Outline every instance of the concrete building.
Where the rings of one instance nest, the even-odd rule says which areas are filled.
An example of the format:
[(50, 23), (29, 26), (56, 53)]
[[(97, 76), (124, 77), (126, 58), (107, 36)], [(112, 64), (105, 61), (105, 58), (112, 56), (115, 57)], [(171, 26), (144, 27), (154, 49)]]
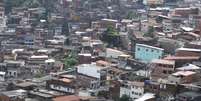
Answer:
[(143, 3), (146, 5), (162, 5), (164, 2), (164, 0), (143, 0)]
[(201, 52), (201, 49), (191, 48), (178, 48), (177, 50), (176, 48), (176, 52), (175, 55), (178, 56), (200, 56)]
[(62, 76), (58, 78), (49, 80), (47, 81), (46, 86), (47, 88), (53, 90), (61, 92), (68, 94), (74, 94), (76, 91), (76, 86), (77, 88), (76, 84), (77, 85), (75, 80), (74, 77), (75, 76), (66, 75), (68, 76)]
[(107, 74), (106, 69), (107, 71), (107, 66), (102, 66), (95, 64), (97, 63), (92, 63), (90, 64), (86, 64), (78, 65), (77, 67), (78, 79), (77, 77), (78, 81), (80, 81), (82, 85), (82, 86), (87, 88), (94, 89), (98, 89), (100, 86), (105, 84), (105, 82)]
[(6, 73), (7, 72), (4, 72), (0, 71), (0, 81), (5, 81)]
[(167, 78), (169, 75), (175, 71), (175, 62), (173, 61), (168, 60), (156, 59), (158, 60), (153, 60), (151, 64), (152, 64), (153, 67), (151, 68), (153, 68), (151, 74), (151, 78), (153, 81), (157, 81), (159, 79)]
[(155, 94), (149, 93), (145, 93), (143, 96), (135, 100), (136, 101), (155, 101), (156, 99), (155, 98)]
[(135, 58), (141, 61), (145, 62), (149, 62), (153, 60), (154, 59), (158, 59), (162, 58), (164, 49), (160, 48), (147, 45), (143, 44), (136, 44), (135, 53)]
[(4, 31), (6, 27), (6, 21), (7, 19), (5, 15), (5, 9), (3, 4), (1, 2), (0, 4), (0, 32)]
[(144, 82), (130, 81), (123, 83), (121, 87), (120, 88), (120, 97), (124, 95), (128, 95), (129, 96), (133, 99), (140, 98), (144, 93)]
[(188, 92), (183, 92), (177, 95), (176, 100), (177, 101), (199, 101), (201, 98), (201, 94), (197, 92), (187, 91)]
[(173, 27), (172, 22), (170, 19), (164, 19), (162, 22), (163, 32), (166, 33), (171, 33), (173, 31)]
[(140, 28), (143, 33), (147, 33), (149, 29), (149, 25), (148, 20), (144, 20), (139, 23), (141, 24)]
[(20, 89), (18, 90), (9, 91), (1, 92), (0, 95), (0, 101), (23, 101), (24, 99), (27, 95), (27, 91)]
[(81, 101), (80, 97), (79, 96), (71, 95), (69, 96), (62, 96), (54, 98), (53, 101)]
[(168, 77), (169, 82), (172, 83), (182, 84), (185, 83), (192, 83), (192, 81), (194, 81), (196, 76), (196, 72), (188, 71), (179, 71), (175, 73), (174, 73), (169, 76)]
[(116, 60), (119, 56), (124, 55), (126, 54), (122, 51), (120, 51), (115, 49), (107, 48), (106, 51), (106, 57), (109, 58), (116, 58)]
[(85, 53), (81, 53), (79, 54), (78, 55), (78, 63), (81, 64), (90, 64), (92, 61), (92, 55), (88, 53), (83, 54)]

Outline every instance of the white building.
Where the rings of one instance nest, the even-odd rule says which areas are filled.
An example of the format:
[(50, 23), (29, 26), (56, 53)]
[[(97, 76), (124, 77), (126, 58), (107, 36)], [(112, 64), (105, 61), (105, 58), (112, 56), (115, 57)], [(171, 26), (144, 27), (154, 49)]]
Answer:
[(79, 81), (80, 81), (84, 88), (85, 87), (91, 89), (97, 89), (101, 87), (101, 86), (105, 84), (105, 82), (107, 79), (107, 66), (100, 66), (94, 63), (90, 64), (84, 64), (77, 66), (77, 73), (78, 73), (77, 77)]
[(122, 55), (127, 55), (123, 52), (115, 49), (107, 48), (106, 51), (106, 57), (109, 58), (117, 58)]
[(61, 92), (71, 93), (71, 94), (75, 93), (75, 89), (67, 86), (58, 85), (52, 84), (50, 85), (49, 85), (52, 90), (63, 91)]
[(155, 94), (149, 93), (144, 94), (142, 97), (141, 97), (135, 100), (136, 101), (147, 101), (155, 99)]
[(5, 81), (6, 72), (4, 72), (0, 71), (0, 81)]
[(6, 76), (11, 77), (17, 77), (19, 73), (20, 74), (22, 71), (21, 67), (23, 67), (25, 66), (25, 61), (22, 61), (18, 60), (20, 61), (10, 60), (4, 60), (4, 63), (6, 63), (7, 71)]
[(101, 70), (106, 69), (106, 67), (97, 66), (96, 63), (91, 63), (93, 64), (84, 64), (77, 66), (77, 72), (84, 75), (96, 78), (101, 79), (101, 74), (102, 76)]
[(120, 97), (124, 95), (128, 95), (130, 98), (135, 99), (140, 98), (144, 93), (144, 82), (129, 81), (125, 82), (124, 82), (122, 86), (120, 88)]

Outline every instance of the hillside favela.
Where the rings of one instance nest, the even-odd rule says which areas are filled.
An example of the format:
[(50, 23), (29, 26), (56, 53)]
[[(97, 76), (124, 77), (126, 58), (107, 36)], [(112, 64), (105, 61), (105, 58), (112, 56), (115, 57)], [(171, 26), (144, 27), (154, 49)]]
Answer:
[(201, 0), (0, 0), (0, 101), (201, 101)]

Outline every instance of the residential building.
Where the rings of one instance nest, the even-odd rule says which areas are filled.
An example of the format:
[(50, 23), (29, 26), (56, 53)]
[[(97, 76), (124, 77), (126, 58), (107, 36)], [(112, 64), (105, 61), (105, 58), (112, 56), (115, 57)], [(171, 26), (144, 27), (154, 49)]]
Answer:
[(100, 88), (100, 86), (104, 85), (106, 80), (108, 79), (106, 79), (107, 73), (107, 68), (109, 67), (105, 66), (101, 65), (101, 67), (97, 61), (97, 65), (96, 63), (86, 64), (82, 64), (77, 66), (77, 74), (78, 72), (77, 76), (78, 82), (79, 80), (83, 87), (84, 87), (92, 89), (96, 89)]
[(5, 81), (6, 73), (7, 72), (0, 71), (0, 81)]
[(127, 95), (133, 99), (136, 99), (141, 97), (141, 95), (142, 97), (145, 91), (144, 90), (144, 82), (132, 81), (126, 81), (128, 82), (123, 82), (121, 87), (120, 88), (120, 97), (124, 96), (122, 95)]
[(155, 101), (156, 99), (154, 94), (150, 93), (145, 93), (143, 96), (133, 101)]
[(84, 55), (84, 53), (80, 53), (79, 55), (78, 53), (78, 60), (79, 64), (90, 64), (92, 62), (92, 58), (91, 54), (87, 53), (89, 54), (85, 53)]
[(5, 14), (5, 10), (4, 5), (3, 3), (0, 3), (0, 32), (1, 32), (5, 31), (6, 27), (6, 24), (7, 18)]
[(171, 74), (175, 71), (175, 62), (170, 60), (165, 60), (159, 59), (157, 60), (158, 59), (154, 60), (151, 62), (151, 70), (152, 68), (151, 76), (151, 80), (156, 81), (158, 81), (160, 79), (165, 79)]
[(141, 24), (140, 28), (143, 33), (147, 33), (149, 29), (149, 24), (147, 20), (144, 20), (139, 23)]
[(58, 78), (53, 79), (46, 81), (46, 86), (48, 89), (57, 91), (62, 92), (68, 94), (75, 94), (76, 92), (76, 88), (77, 90), (78, 86), (76, 82), (76, 78), (75, 80), (74, 76), (66, 75), (68, 76), (61, 76)]
[(144, 81), (148, 79), (148, 78), (140, 76), (138, 76), (135, 74), (131, 72), (123, 74), (120, 75), (120, 84), (121, 82), (120, 91), (120, 97), (124, 95), (130, 96), (132, 100), (142, 97), (145, 92), (145, 88), (144, 90), (145, 85)]
[(18, 90), (9, 91), (1, 92), (0, 95), (0, 100), (3, 101), (23, 101), (24, 99), (27, 95), (27, 91), (20, 89)]
[(178, 56), (200, 56), (201, 52), (201, 49), (185, 48), (180, 48), (176, 49), (175, 55)]
[(146, 5), (162, 5), (164, 2), (164, 0), (143, 0), (143, 3)]
[(120, 51), (116, 49), (108, 48), (106, 50), (106, 57), (109, 58), (116, 58), (116, 59), (121, 55), (127, 55), (122, 51)]
[(160, 48), (147, 45), (143, 44), (136, 44), (135, 51), (135, 59), (137, 59), (144, 62), (150, 62), (154, 59), (159, 59), (163, 57), (163, 55), (164, 49)]
[(69, 96), (63, 96), (54, 98), (53, 101), (81, 101), (80, 97), (79, 96), (71, 95)]
[(177, 95), (176, 100), (177, 101), (199, 101), (201, 97), (201, 94), (197, 92), (187, 91), (188, 92), (183, 92)]
[(195, 62), (200, 60), (200, 56), (168, 56), (163, 59), (168, 60), (176, 61), (175, 62), (175, 67), (180, 67), (184, 65), (182, 64), (191, 63), (194, 61)]
[(164, 34), (165, 33), (169, 33), (173, 32), (173, 28), (172, 21), (169, 19), (164, 19), (162, 23), (163, 29)]
[(191, 83), (195, 80), (196, 74), (196, 72), (190, 71), (179, 71), (175, 73), (174, 73), (169, 76), (168, 77), (168, 81), (171, 83), (181, 84), (186, 83)]
[(6, 63), (6, 69), (7, 67), (6, 72), (7, 72), (6, 76), (11, 77), (15, 77), (15, 78), (19, 76), (19, 74), (20, 76), (23, 70), (24, 65), (25, 67), (25, 61), (18, 61), (20, 60), (16, 61), (10, 60), (5, 60), (4, 63)]

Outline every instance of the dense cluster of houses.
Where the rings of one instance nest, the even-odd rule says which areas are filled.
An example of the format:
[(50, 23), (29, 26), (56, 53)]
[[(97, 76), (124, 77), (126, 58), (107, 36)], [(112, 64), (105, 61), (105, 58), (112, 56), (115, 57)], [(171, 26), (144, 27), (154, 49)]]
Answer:
[[(52, 11), (47, 13), (47, 8), (42, 6), (36, 7), (13, 7), (9, 13), (5, 14), (5, 2), (0, 2), (0, 101), (200, 101), (201, 97), (201, 2), (198, 0), (58, 0), (53, 3)], [(50, 3), (45, 0), (41, 0), (41, 2)]]

